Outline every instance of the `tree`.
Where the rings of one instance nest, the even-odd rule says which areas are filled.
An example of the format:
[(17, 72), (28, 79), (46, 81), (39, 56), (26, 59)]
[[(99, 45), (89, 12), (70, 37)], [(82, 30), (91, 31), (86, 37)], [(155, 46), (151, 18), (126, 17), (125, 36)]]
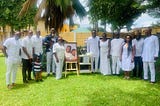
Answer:
[(3, 28), (7, 25), (11, 26), (12, 33), (14, 29), (17, 30), (19, 30), (28, 26), (29, 25), (34, 25), (33, 18), (32, 18), (35, 13), (36, 8), (35, 7), (29, 10), (29, 13), (24, 16), (21, 20), (17, 18), (17, 17), (19, 13), (19, 10), (23, 7), (21, 6), (22, 4), (25, 0), (1, 0), (0, 3), (0, 26), (4, 27)]
[(136, 0), (89, 0), (88, 4), (89, 8), (89, 13), (91, 16), (93, 21), (102, 20), (102, 21), (106, 21), (110, 24), (111, 24), (113, 29), (116, 30), (120, 31), (123, 27), (129, 27), (134, 21), (144, 10), (145, 9), (141, 8), (140, 3), (136, 2)]
[(149, 15), (155, 18), (160, 18), (160, 0), (147, 0), (148, 2), (147, 7)]
[[(42, 2), (41, 2), (35, 17), (35, 22), (36, 22), (40, 19), (42, 18), (41, 15), (42, 11), (45, 10), (45, 12), (43, 16), (44, 21), (45, 19), (45, 23), (46, 29), (54, 27), (57, 31), (63, 27), (63, 23), (65, 19), (70, 18), (72, 18), (73, 14), (76, 14), (81, 18), (86, 15), (86, 12), (84, 8), (79, 1), (80, 0), (42, 0)], [(19, 15), (21, 17), (28, 12), (28, 9), (32, 7), (36, 2), (38, 0), (27, 0), (23, 5), (23, 7), (20, 12)]]

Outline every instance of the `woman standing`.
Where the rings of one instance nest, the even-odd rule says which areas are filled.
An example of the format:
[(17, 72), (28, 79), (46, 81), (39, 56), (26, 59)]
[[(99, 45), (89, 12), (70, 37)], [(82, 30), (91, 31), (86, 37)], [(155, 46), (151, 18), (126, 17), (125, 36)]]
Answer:
[(126, 35), (128, 36), (125, 36), (125, 42), (122, 47), (121, 52), (120, 59), (122, 63), (122, 70), (123, 70), (125, 75), (124, 78), (125, 79), (129, 79), (130, 77), (130, 70), (131, 72), (134, 67), (134, 61), (135, 47), (132, 43), (132, 37), (130, 35)]
[(103, 33), (102, 36), (102, 40), (100, 40), (100, 72), (104, 75), (110, 75), (111, 74), (110, 61), (110, 40), (106, 38), (106, 33)]
[(65, 54), (65, 50), (63, 40), (60, 36), (58, 39), (58, 42), (53, 45), (53, 52), (54, 56), (53, 57), (55, 61), (56, 65), (56, 78), (57, 80), (61, 78), (62, 77), (62, 73), (63, 65)]

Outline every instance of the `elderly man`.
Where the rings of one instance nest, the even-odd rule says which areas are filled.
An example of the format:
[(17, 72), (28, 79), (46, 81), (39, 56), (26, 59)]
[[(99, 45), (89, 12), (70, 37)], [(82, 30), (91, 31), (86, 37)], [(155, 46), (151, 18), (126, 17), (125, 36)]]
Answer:
[(53, 59), (54, 59), (53, 56), (52, 50), (53, 44), (57, 42), (58, 38), (58, 37), (54, 28), (51, 28), (50, 34), (45, 37), (43, 45), (44, 44), (46, 47), (46, 52), (47, 58), (46, 56), (47, 64), (46, 63), (47, 71), (47, 76), (51, 75), (50, 74), (51, 68), (51, 63), (52, 65), (52, 73), (54, 76), (55, 72), (56, 69), (55, 68), (55, 63)]
[(115, 33), (115, 37), (111, 40), (111, 48), (112, 62), (112, 74), (116, 74), (119, 75), (120, 73), (120, 69), (119, 65), (120, 57), (121, 48), (124, 42), (124, 39), (120, 38), (120, 34), (119, 33)]
[(143, 67), (144, 73), (144, 80), (148, 80), (148, 67), (149, 67), (151, 78), (150, 82), (153, 83), (155, 83), (155, 63), (158, 57), (159, 49), (159, 44), (158, 37), (154, 35), (151, 34), (152, 30), (153, 29), (149, 28), (145, 31), (146, 37), (144, 41), (144, 44), (142, 54)]
[(87, 43), (87, 52), (91, 54), (91, 68), (92, 72), (98, 72), (98, 68), (99, 54), (99, 50), (100, 52), (99, 48), (99, 44), (100, 40), (98, 36), (97, 35), (96, 30), (92, 30), (92, 36), (88, 38)]
[[(20, 37), (20, 32), (16, 32), (14, 36), (10, 38), (9, 38), (4, 42), (3, 47), (3, 52), (6, 58), (7, 69), (6, 74), (6, 81), (7, 87), (8, 89), (12, 88), (15, 84), (17, 69), (18, 71), (18, 66), (20, 63), (21, 58), (20, 55), (21, 52), (20, 51), (21, 48), (19, 39)], [(12, 73), (12, 84), (10, 83), (11, 75)]]
[[(22, 55), (22, 69), (23, 83), (28, 83), (28, 81), (29, 80), (33, 80), (31, 78), (32, 65), (33, 53), (33, 46), (31, 36), (32, 38), (33, 32), (31, 31), (29, 31), (27, 36), (22, 39), (22, 52), (23, 50)], [(29, 75), (27, 75), (26, 74), (26, 73), (28, 70), (28, 74)], [(27, 77), (28, 76), (28, 80), (27, 79)]]

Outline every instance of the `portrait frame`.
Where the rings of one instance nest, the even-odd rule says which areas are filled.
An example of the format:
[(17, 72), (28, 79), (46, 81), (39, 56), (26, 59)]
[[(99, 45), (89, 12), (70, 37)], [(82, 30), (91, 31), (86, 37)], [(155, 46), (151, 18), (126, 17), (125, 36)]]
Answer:
[(65, 60), (68, 61), (77, 61), (78, 60), (77, 47), (77, 43), (75, 42), (67, 42), (64, 44), (65, 50)]

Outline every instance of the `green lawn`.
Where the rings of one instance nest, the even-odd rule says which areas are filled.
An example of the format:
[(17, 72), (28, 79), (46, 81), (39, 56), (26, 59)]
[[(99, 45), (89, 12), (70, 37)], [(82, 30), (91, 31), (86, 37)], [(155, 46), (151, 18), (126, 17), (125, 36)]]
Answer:
[[(145, 81), (133, 78), (129, 80), (125, 80), (124, 81), (123, 76), (103, 76), (99, 74), (88, 74), (90, 73), (78, 75), (77, 77), (75, 73), (70, 74), (67, 78), (64, 78), (60, 80), (54, 80), (56, 79), (52, 77), (46, 78), (44, 76), (44, 82), (39, 82), (37, 83), (33, 81), (29, 82), (29, 84), (23, 84), (22, 81), (21, 70), (19, 69), (18, 71), (17, 78), (16, 82), (17, 84), (13, 89), (9, 90), (6, 88), (5, 81), (5, 70), (4, 57), (0, 57), (0, 106), (159, 106), (160, 104), (160, 75), (158, 71), (160, 71), (158, 68), (157, 71), (157, 78), (158, 82), (154, 85), (149, 83), (149, 81)], [(43, 72), (43, 76), (47, 75)], [(158, 65), (160, 63), (157, 63), (157, 67)]]

